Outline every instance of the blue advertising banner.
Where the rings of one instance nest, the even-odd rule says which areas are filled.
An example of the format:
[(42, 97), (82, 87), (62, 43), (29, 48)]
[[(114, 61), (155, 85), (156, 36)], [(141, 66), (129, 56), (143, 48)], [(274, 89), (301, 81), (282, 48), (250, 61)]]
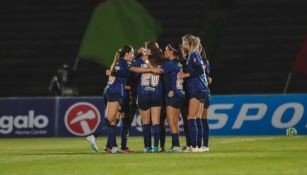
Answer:
[(284, 135), (287, 127), (295, 127), (299, 134), (307, 134), (307, 94), (295, 94), (293, 95), (260, 95), (238, 96), (214, 96), (212, 99), (212, 104), (210, 107), (208, 112), (211, 135)]
[(4, 99), (0, 99), (0, 137), (45, 137), (54, 136), (54, 132), (55, 102), (54, 98), (8, 98)]
[[(102, 135), (106, 135), (104, 113), (104, 106), (102, 97), (81, 97), (67, 98), (57, 97), (55, 98), (6, 98), (0, 99), (0, 137), (37, 137), (62, 136), (66, 137), (75, 136), (85, 136), (97, 131)], [(307, 134), (307, 94), (293, 94), (291, 95), (246, 95), (238, 96), (234, 95), (226, 96), (213, 96), (208, 112), (210, 131), (210, 135), (284, 135), (288, 127), (295, 127), (299, 134)], [(142, 135), (142, 126), (140, 114), (136, 113), (130, 131), (130, 136)], [(179, 122), (181, 135), (183, 132), (183, 121), (181, 118)], [(169, 133), (169, 129), (166, 121), (164, 121), (166, 126), (166, 132)], [(120, 131), (121, 122), (119, 122), (117, 131)]]

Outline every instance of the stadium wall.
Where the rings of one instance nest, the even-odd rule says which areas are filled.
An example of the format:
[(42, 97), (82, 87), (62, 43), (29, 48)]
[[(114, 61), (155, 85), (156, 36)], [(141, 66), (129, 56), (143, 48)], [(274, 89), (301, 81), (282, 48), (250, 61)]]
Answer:
[[(102, 128), (103, 136), (105, 133), (104, 106), (102, 97), (77, 97), (72, 98), (64, 97), (50, 97), (48, 98), (0, 98), (0, 137), (64, 137), (85, 136), (92, 133), (98, 128)], [(289, 95), (240, 95), (218, 96), (212, 96), (212, 101), (209, 112), (210, 135), (284, 135), (288, 127), (295, 127), (299, 134), (307, 134), (307, 114), (305, 110), (307, 107), (307, 94), (293, 94)], [(130, 133), (131, 136), (141, 135), (142, 127), (138, 112), (135, 116)], [(180, 119), (180, 130), (183, 135), (183, 121)], [(120, 128), (121, 123), (118, 123), (118, 131)]]

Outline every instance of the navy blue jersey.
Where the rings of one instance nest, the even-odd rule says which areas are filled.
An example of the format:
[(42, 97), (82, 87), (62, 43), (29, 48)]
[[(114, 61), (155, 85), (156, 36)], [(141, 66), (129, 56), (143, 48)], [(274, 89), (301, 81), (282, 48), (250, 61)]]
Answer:
[(179, 97), (184, 97), (185, 95), (185, 93), (183, 87), (183, 79), (179, 79), (177, 78), (177, 74), (183, 69), (182, 65), (179, 61), (178, 59), (173, 59), (175, 60), (166, 61), (163, 65), (162, 67), (164, 72), (164, 77), (163, 75), (165, 82), (166, 94), (167, 94), (171, 91), (175, 92), (174, 93), (174, 96)]
[[(161, 75), (150, 74), (150, 79), (148, 79), (147, 82), (149, 82), (150, 82), (150, 91), (152, 95), (162, 96), (163, 95), (162, 88), (162, 80)], [(144, 83), (147, 81), (144, 79), (142, 80), (144, 80), (143, 83)]]
[[(186, 94), (186, 97), (188, 97), (188, 91), (189, 93), (188, 88), (188, 86), (187, 79), (184, 79), (183, 86), (183, 88)], [(183, 72), (187, 72), (187, 58), (186, 58), (182, 60), (180, 60), (181, 65), (182, 63), (183, 68)]]
[[(192, 76), (186, 79), (187, 83), (187, 89), (189, 94), (193, 94), (194, 92), (201, 91), (207, 91), (208, 89), (208, 84), (205, 73), (205, 67), (201, 57), (199, 53), (197, 52), (192, 52), (189, 56), (187, 60), (186, 71)], [(201, 68), (203, 73), (194, 75), (194, 73), (199, 69)]]
[(127, 82), (127, 78), (130, 76), (130, 72), (129, 69), (131, 66), (131, 62), (129, 62), (123, 59), (120, 59), (118, 63), (116, 64), (115, 69), (109, 77), (108, 86), (108, 93), (113, 94), (120, 94), (121, 97), (124, 97), (124, 89)]
[[(148, 95), (152, 94), (157, 95), (162, 95), (162, 84), (161, 80), (160, 75), (156, 75), (149, 73), (139, 73), (138, 75), (137, 73), (138, 83), (138, 95)], [(138, 59), (137, 57), (133, 65), (135, 67), (143, 67), (147, 68), (148, 66), (140, 57)]]

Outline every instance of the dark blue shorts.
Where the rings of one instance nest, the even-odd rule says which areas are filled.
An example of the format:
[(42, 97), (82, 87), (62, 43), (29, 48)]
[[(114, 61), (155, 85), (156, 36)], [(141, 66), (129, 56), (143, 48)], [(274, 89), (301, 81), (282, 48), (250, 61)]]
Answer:
[(186, 101), (185, 97), (178, 97), (172, 96), (174, 97), (167, 97), (166, 100), (166, 106), (170, 106), (178, 109), (184, 108), (182, 107), (184, 106), (186, 102), (184, 101)]
[(129, 93), (130, 92), (126, 91), (124, 97), (123, 96), (122, 101), (120, 111), (121, 112), (125, 113), (128, 112), (129, 105), (130, 101)]
[(123, 98), (119, 93), (106, 93), (106, 96), (107, 102), (117, 102), (115, 101), (119, 102), (120, 106), (122, 104)]
[(162, 96), (154, 95), (139, 95), (137, 99), (138, 108), (142, 110), (147, 110), (151, 108), (152, 107), (162, 107), (163, 102), (162, 101)]
[(205, 99), (205, 91), (197, 91), (189, 94), (189, 99), (195, 98), (200, 101), (202, 102), (200, 103), (204, 103)]

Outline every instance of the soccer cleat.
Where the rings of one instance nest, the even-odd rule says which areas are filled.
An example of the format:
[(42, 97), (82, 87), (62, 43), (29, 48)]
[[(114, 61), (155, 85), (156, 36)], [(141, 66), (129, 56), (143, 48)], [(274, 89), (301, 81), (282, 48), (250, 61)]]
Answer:
[(180, 147), (175, 146), (170, 149), (166, 151), (169, 153), (181, 152), (181, 151)]
[(120, 149), (117, 147), (112, 147), (111, 153), (114, 153), (112, 154), (117, 153), (121, 153), (121, 149)]
[(150, 147), (146, 147), (144, 150), (145, 153), (151, 153), (152, 152), (152, 148)]
[(195, 152), (203, 152), (202, 148), (200, 147), (196, 147), (195, 150)]
[(121, 152), (124, 153), (128, 154), (129, 153), (134, 153), (134, 151), (130, 150), (128, 147), (124, 149), (121, 149)]
[(201, 149), (197, 147), (193, 148), (192, 146), (191, 152), (201, 152)]
[(182, 148), (182, 152), (192, 152), (192, 147), (190, 146), (185, 146)]
[(153, 153), (158, 153), (159, 151), (158, 147), (156, 146), (154, 146), (152, 150)]
[(105, 152), (110, 153), (112, 152), (112, 148), (106, 147), (104, 150)]
[(160, 150), (160, 152), (166, 152), (165, 147), (161, 147)]
[(199, 149), (201, 149), (201, 152), (209, 152), (209, 148), (205, 146), (203, 146)]
[(88, 141), (92, 149), (96, 152), (100, 151), (99, 150), (96, 143), (96, 137), (95, 139), (94, 135), (91, 135), (86, 138)]

